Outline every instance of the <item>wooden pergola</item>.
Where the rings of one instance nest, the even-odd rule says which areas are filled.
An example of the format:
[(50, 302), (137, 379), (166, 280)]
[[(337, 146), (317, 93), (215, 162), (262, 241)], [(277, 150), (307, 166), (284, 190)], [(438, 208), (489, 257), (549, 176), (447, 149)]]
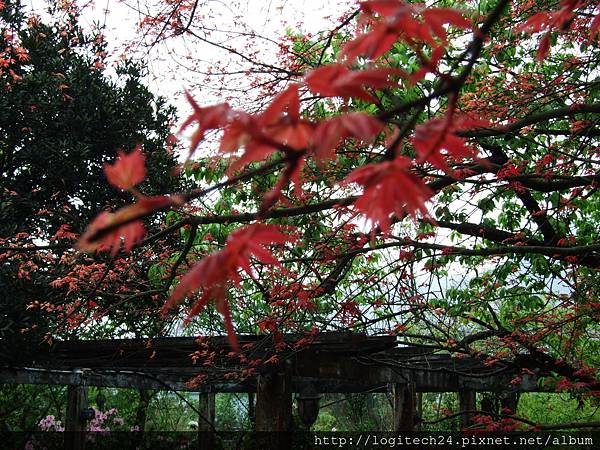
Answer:
[[(272, 336), (239, 336), (238, 340), (244, 351), (245, 360), (242, 364), (238, 355), (232, 353), (226, 337), (176, 337), (170, 338), (60, 341), (39, 348), (34, 358), (12, 362), (0, 368), (0, 383), (69, 385), (69, 398), (66, 427), (71, 430), (83, 430), (85, 425), (79, 418), (87, 403), (87, 387), (92, 386), (200, 392), (200, 427), (210, 431), (214, 417), (214, 394), (223, 392), (256, 393), (255, 422), (257, 431), (291, 431), (293, 393), (297, 394), (297, 400), (313, 406), (320, 393), (388, 392), (393, 396), (395, 430), (413, 431), (416, 423), (416, 392), (458, 392), (461, 412), (475, 410), (475, 392), (531, 392), (540, 390), (535, 376), (523, 376), (520, 384), (510, 383), (518, 373), (514, 367), (500, 363), (490, 366), (474, 358), (459, 358), (437, 352), (425, 346), (398, 346), (395, 336), (370, 336), (348, 333), (324, 333), (316, 336), (309, 342), (299, 342), (301, 336), (287, 335), (282, 337), (286, 349), (275, 353)], [(257, 361), (253, 371), (242, 371), (252, 366), (252, 360)], [(201, 375), (202, 383), (188, 382)], [(469, 424), (469, 415), (463, 415), (463, 424)], [(203, 365), (209, 356), (211, 364)], [(278, 357), (266, 363), (274, 354)]]

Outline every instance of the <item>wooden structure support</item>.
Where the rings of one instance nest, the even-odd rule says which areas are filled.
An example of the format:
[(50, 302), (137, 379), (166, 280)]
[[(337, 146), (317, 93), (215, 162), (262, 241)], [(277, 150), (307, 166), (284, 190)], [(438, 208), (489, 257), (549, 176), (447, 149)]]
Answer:
[(85, 416), (88, 406), (88, 395), (87, 388), (83, 386), (77, 386), (69, 385), (67, 393), (67, 404), (65, 426), (65, 450), (83, 450), (85, 446), (85, 439), (86, 423)]
[(411, 432), (415, 430), (416, 420), (416, 391), (414, 383), (396, 383), (392, 385), (393, 400), (393, 415), (394, 431)]
[(215, 392), (200, 392), (199, 395), (198, 410), (200, 414), (198, 422), (198, 430), (202, 432), (211, 432), (215, 431)]
[(247, 394), (248, 406), (248, 418), (253, 428), (255, 427), (256, 420), (255, 407), (255, 394), (250, 392)]
[[(476, 402), (476, 392), (472, 390), (463, 390), (458, 392), (459, 400), (459, 412), (469, 411), (473, 411), (477, 409)], [(460, 421), (461, 429), (465, 429), (469, 427), (473, 424), (472, 419), (472, 414), (462, 414), (460, 417)]]
[(273, 432), (284, 432), (291, 431), (292, 427), (292, 388), (290, 376), (288, 371), (284, 370), (278, 372), (261, 375), (258, 376), (256, 403), (255, 409), (256, 431)]
[[(35, 360), (4, 361), (0, 369), (0, 383), (78, 385), (178, 391), (256, 393), (259, 389), (259, 378), (281, 372), (285, 364), (291, 392), (300, 393), (318, 385), (318, 393), (387, 392), (390, 383), (413, 383), (416, 392), (458, 392), (463, 390), (497, 392), (505, 392), (517, 369), (504, 365), (487, 366), (475, 358), (455, 358), (425, 347), (399, 347), (394, 336), (369, 336), (346, 333), (325, 333), (315, 337), (310, 344), (287, 354), (277, 353), (280, 364), (259, 365), (256, 371), (238, 382), (239, 377), (224, 377), (230, 372), (240, 371), (243, 367), (236, 356), (228, 356), (230, 348), (226, 337), (133, 339), (81, 341), (58, 341), (35, 352)], [(241, 348), (249, 348), (253, 359), (265, 361), (274, 354), (272, 339), (262, 336), (238, 336)], [(519, 385), (509, 385), (512, 392), (540, 391), (544, 389), (538, 385), (536, 376), (525, 375)], [(189, 357), (202, 352), (213, 354), (210, 365), (205, 365), (202, 357)], [(299, 336), (284, 336), (291, 349)], [(190, 379), (202, 375), (203, 383), (187, 383)]]
[(199, 395), (198, 408), (199, 414), (198, 421), (199, 443), (199, 450), (211, 450), (214, 448), (215, 414), (215, 392), (200, 392)]
[(255, 412), (255, 431), (259, 432), (258, 437), (258, 448), (266, 450), (277, 450), (291, 448), (291, 444), (292, 418), (292, 387), (289, 371), (284, 366), (283, 370), (258, 376)]

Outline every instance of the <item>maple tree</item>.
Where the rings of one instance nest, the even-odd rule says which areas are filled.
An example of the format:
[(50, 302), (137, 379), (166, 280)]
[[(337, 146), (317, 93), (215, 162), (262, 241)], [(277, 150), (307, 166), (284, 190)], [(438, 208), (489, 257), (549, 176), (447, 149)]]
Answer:
[[(179, 132), (191, 132), (191, 144), (182, 171), (197, 187), (158, 195), (134, 188), (145, 176), (144, 149), (123, 154), (104, 170), (112, 186), (134, 192), (136, 203), (96, 217), (78, 243), (82, 250), (140, 251), (160, 242), (159, 260), (148, 269), (148, 280), (124, 294), (123, 303), (150, 296), (158, 301), (145, 311), (165, 332), (185, 321), (190, 335), (226, 331), (239, 361), (246, 362), (244, 350), (236, 347), (235, 332), (272, 334), (275, 348), (286, 352), (280, 333), (291, 332), (307, 335), (291, 347), (303, 347), (319, 331), (346, 329), (393, 334), (405, 345), (422, 345), (459, 355), (479, 357), (488, 365), (505, 364), (521, 371), (514, 381), (535, 373), (559, 391), (570, 390), (583, 401), (596, 401), (600, 388), (596, 365), (600, 254), (598, 222), (598, 84), (594, 77), (599, 63), (599, 9), (593, 1), (573, 0), (539, 4), (527, 1), (446, 2), (431, 8), (398, 0), (360, 1), (330, 33), (292, 41), (282, 54), (280, 67), (261, 62), (230, 48), (258, 72), (273, 75), (259, 96), (259, 107), (244, 110), (232, 100), (203, 106), (192, 88), (187, 95), (192, 111)], [(201, 38), (194, 26), (197, 2), (181, 2), (142, 23), (160, 39)], [(167, 211), (161, 230), (148, 236), (142, 221)], [(260, 363), (275, 364), (276, 360), (248, 364), (247, 375)]]

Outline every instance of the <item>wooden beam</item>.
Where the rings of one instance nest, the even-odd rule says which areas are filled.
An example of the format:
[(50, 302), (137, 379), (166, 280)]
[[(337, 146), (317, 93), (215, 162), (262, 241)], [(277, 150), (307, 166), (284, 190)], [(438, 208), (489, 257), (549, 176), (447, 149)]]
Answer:
[[(82, 385), (105, 387), (202, 392), (244, 393), (256, 392), (257, 378), (248, 378), (244, 382), (226, 381), (213, 381), (192, 388), (186, 383), (194, 376), (192, 372), (178, 367), (164, 368), (160, 370), (153, 368), (125, 369), (84, 369), (70, 370), (34, 367), (0, 367), (0, 383), (15, 384)], [(349, 378), (343, 371), (338, 375), (331, 373), (324, 373), (319, 376), (309, 376), (311, 372), (298, 371), (292, 378), (292, 392), (301, 392), (316, 382), (321, 393), (336, 393), (373, 392), (386, 393), (388, 384), (410, 379), (415, 382), (417, 392), (457, 392), (463, 389), (469, 389), (479, 391), (502, 392), (503, 378), (470, 378), (440, 371), (435, 373), (417, 370), (401, 369), (392, 371), (385, 367), (370, 367), (371, 379)], [(520, 385), (512, 387), (515, 392), (552, 392), (549, 388), (538, 384), (535, 377), (525, 375)], [(359, 371), (360, 367), (354, 366), (354, 371)]]
[[(459, 412), (468, 411), (472, 411), (477, 409), (476, 404), (476, 392), (472, 390), (463, 390), (458, 392), (459, 400)], [(460, 416), (460, 420), (461, 430), (469, 427), (473, 424), (472, 419), (472, 414), (463, 414)]]
[(65, 424), (65, 450), (83, 450), (85, 446), (85, 441), (86, 421), (84, 418), (84, 413), (88, 406), (88, 396), (87, 387), (81, 386), (68, 386), (67, 397), (66, 419)]
[[(86, 385), (90, 386), (198, 392), (248, 393), (256, 391), (257, 378), (248, 378), (244, 382), (226, 381), (211, 381), (192, 388), (186, 383), (195, 375), (191, 371), (177, 367), (163, 368), (159, 370), (154, 368), (124, 369), (84, 369), (70, 370), (34, 367), (0, 367), (0, 383), (12, 384)], [(400, 369), (393, 371), (386, 367), (371, 367), (366, 371), (360, 371), (363, 366), (347, 366), (366, 377), (362, 379), (354, 375), (350, 376), (342, 370), (339, 374), (331, 373), (313, 373), (309, 371), (297, 370), (292, 379), (292, 392), (302, 392), (309, 386), (317, 383), (320, 393), (386, 392), (388, 384), (409, 379), (415, 383), (417, 392), (457, 392), (464, 389), (479, 391), (502, 392), (502, 385), (506, 390), (506, 384), (502, 378), (486, 377), (473, 378), (440, 371), (435, 373), (409, 369)], [(552, 392), (549, 388), (537, 383), (536, 378), (525, 375), (520, 385), (510, 387), (516, 392)]]
[(416, 414), (416, 392), (414, 383), (394, 383), (392, 389), (394, 401), (393, 416), (394, 431), (409, 432), (414, 431), (416, 422), (415, 418)]

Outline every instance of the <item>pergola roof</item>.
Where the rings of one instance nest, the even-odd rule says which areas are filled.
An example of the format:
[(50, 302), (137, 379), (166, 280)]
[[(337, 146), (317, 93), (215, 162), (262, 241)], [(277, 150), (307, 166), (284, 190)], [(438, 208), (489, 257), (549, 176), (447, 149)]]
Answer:
[[(240, 355), (232, 353), (226, 337), (172, 337), (148, 339), (128, 339), (60, 341), (39, 348), (34, 358), (12, 362), (0, 368), (0, 383), (61, 384), (209, 392), (255, 392), (258, 375), (287, 369), (291, 375), (293, 391), (300, 392), (310, 387), (320, 392), (385, 392), (391, 383), (414, 383), (418, 392), (444, 392), (466, 390), (489, 391), (539, 391), (535, 378), (526, 375), (518, 385), (509, 383), (518, 373), (510, 365), (499, 364), (489, 366), (474, 358), (458, 358), (421, 346), (399, 347), (394, 336), (371, 336), (349, 333), (323, 333), (315, 336), (307, 346), (300, 335), (284, 335), (285, 349), (275, 353), (272, 336), (238, 336), (246, 360), (240, 361)], [(203, 374), (204, 383), (189, 384), (188, 380)], [(278, 356), (273, 363), (265, 363), (273, 354)]]

